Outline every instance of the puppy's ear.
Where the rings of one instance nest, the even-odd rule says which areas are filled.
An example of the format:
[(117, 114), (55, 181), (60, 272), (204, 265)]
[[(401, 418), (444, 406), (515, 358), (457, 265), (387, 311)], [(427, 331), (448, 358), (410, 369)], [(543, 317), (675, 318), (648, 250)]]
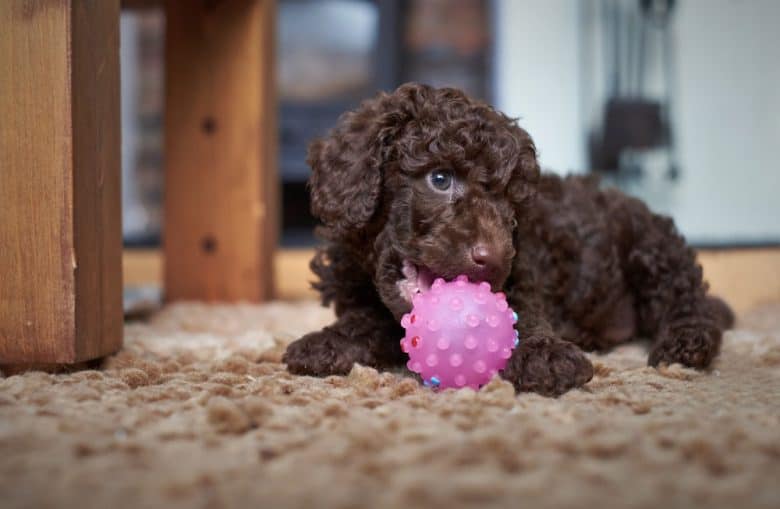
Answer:
[(323, 222), (331, 236), (336, 238), (359, 237), (370, 223), (380, 206), (382, 185), (382, 165), (389, 152), (389, 147), (397, 131), (401, 128), (403, 121), (397, 98), (387, 94), (380, 94), (377, 98), (366, 101), (357, 109), (343, 115), (335, 127), (326, 137), (316, 140), (310, 145), (307, 161), (313, 171), (309, 181), (312, 213)]
[(509, 185), (510, 195), (515, 206), (519, 208), (529, 205), (536, 196), (541, 173), (537, 158), (537, 154), (535, 145), (529, 134), (521, 128), (516, 127), (515, 135), (519, 144), (519, 150), (514, 159), (515, 164)]

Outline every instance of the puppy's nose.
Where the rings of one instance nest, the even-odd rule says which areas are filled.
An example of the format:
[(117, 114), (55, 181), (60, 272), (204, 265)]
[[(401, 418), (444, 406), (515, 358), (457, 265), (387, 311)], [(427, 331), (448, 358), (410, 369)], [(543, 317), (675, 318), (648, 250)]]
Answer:
[(477, 244), (471, 248), (471, 258), (475, 265), (482, 269), (492, 269), (497, 267), (501, 264), (501, 259), (497, 251), (488, 247), (486, 244)]

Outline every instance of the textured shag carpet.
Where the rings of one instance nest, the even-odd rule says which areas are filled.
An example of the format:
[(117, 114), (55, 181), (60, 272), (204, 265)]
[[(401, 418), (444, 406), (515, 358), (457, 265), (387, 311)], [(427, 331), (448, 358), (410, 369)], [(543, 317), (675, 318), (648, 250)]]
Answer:
[(709, 373), (673, 366), (657, 370), (646, 367), (644, 347), (634, 343), (604, 355), (592, 355), (597, 375), (587, 387), (550, 400), (533, 394), (515, 395), (510, 385), (496, 379), (478, 393), (468, 390), (433, 393), (403, 372), (385, 374), (357, 366), (349, 376), (320, 379), (290, 376), (279, 362), (285, 343), (331, 319), (331, 314), (312, 303), (274, 304), (263, 306), (216, 306), (189, 304), (170, 306), (146, 322), (126, 325), (126, 348), (98, 369), (57, 375), (34, 372), (0, 378), (0, 504), (3, 508), (288, 507), (419, 507), (633, 507), (780, 508), (780, 307), (768, 308), (743, 318), (738, 329), (727, 334), (721, 357)]

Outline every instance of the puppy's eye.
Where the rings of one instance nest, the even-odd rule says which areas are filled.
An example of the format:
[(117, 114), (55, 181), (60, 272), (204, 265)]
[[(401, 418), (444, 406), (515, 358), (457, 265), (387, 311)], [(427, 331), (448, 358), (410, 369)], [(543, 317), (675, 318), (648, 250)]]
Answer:
[(428, 175), (428, 179), (431, 185), (435, 190), (440, 191), (448, 191), (452, 185), (453, 177), (451, 172), (444, 170), (434, 170)]

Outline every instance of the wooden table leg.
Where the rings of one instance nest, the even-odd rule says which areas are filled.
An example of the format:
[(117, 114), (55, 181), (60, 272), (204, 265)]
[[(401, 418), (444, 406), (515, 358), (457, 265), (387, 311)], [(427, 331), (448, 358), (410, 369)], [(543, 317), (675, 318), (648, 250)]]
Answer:
[(0, 236), (0, 364), (44, 364), (75, 363), (103, 356), (117, 350), (122, 345), (122, 320), (119, 93), (119, 0), (63, 0), (56, 2), (40, 0), (3, 0), (0, 4)]
[(274, 55), (275, 4), (273, 0), (209, 0), (189, 1), (169, 0), (166, 5), (165, 185), (164, 268), (165, 292), (167, 300), (185, 299), (234, 301), (239, 300), (259, 301), (271, 298), (273, 289), (273, 255), (277, 241), (277, 199), (279, 184), (275, 167), (276, 145)]

